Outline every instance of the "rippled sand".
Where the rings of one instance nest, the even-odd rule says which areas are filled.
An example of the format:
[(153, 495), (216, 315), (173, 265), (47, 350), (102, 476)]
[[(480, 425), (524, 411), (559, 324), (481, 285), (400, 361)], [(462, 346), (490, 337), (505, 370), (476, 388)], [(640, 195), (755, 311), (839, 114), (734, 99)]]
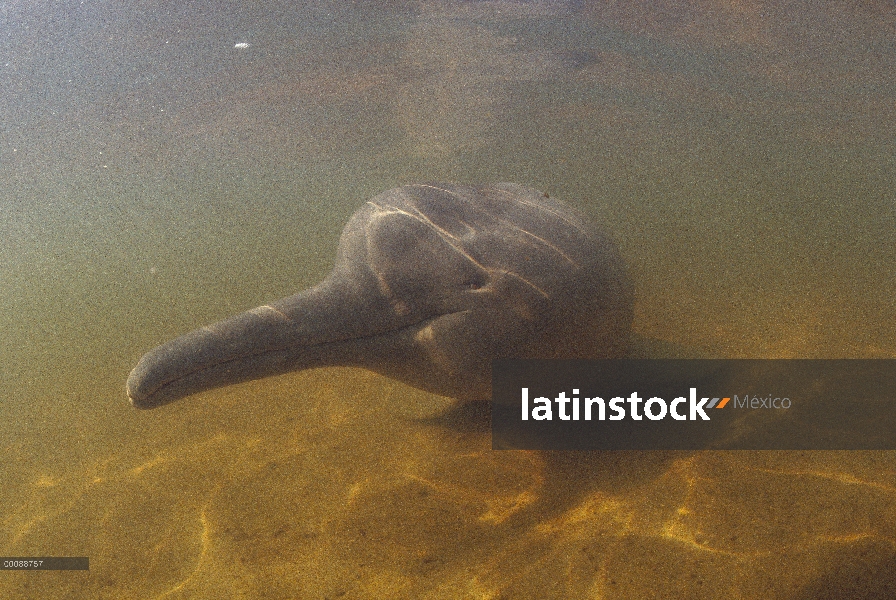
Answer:
[[(896, 583), (896, 460), (886, 452), (560, 452), (492, 451), (484, 407), (460, 407), (360, 370), (319, 370), (200, 395), (177, 407), (139, 415), (151, 419), (144, 434), (113, 452), (85, 457), (83, 470), (66, 463), (33, 471), (22, 465), (17, 483), (3, 490), (5, 552), (10, 555), (90, 555), (90, 572), (4, 572), (0, 584), (5, 597), (173, 598), (832, 598), (853, 589), (851, 597), (877, 597)], [(5, 448), (6, 464), (27, 460), (28, 446)]]

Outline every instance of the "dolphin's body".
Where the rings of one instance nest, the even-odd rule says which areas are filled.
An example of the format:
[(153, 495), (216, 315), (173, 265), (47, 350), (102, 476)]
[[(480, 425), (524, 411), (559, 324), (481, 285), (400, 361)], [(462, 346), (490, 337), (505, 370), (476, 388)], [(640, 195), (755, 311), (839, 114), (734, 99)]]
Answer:
[(334, 271), (315, 287), (186, 334), (152, 350), (142, 358), (127, 380), (127, 393), (135, 407), (152, 408), (207, 389), (312, 367), (329, 366), (360, 366), (434, 393), (466, 400), (486, 399), (490, 395), (492, 359), (501, 358), (608, 358), (625, 354), (632, 316), (633, 291), (620, 256), (608, 237), (564, 204), (528, 187), (504, 183), (480, 188), (450, 184), (409, 185), (378, 194), (352, 216), (341, 235)]

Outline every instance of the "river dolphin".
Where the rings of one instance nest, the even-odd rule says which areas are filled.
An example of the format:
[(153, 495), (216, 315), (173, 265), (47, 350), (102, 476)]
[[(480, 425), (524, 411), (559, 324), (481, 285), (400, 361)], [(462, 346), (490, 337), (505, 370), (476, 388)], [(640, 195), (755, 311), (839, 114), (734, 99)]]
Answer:
[(491, 397), (491, 360), (502, 358), (613, 358), (626, 353), (633, 310), (633, 290), (623, 262), (611, 238), (568, 206), (536, 190), (515, 184), (503, 183), (479, 187), (451, 184), (419, 184), (392, 189), (374, 197), (353, 214), (341, 235), (334, 269), (320, 284), (299, 293), (196, 330), (157, 347), (143, 356), (127, 380), (127, 393), (135, 408), (153, 408), (204, 390), (303, 369), (327, 366), (359, 366), (434, 393), (463, 400), (481, 400)]

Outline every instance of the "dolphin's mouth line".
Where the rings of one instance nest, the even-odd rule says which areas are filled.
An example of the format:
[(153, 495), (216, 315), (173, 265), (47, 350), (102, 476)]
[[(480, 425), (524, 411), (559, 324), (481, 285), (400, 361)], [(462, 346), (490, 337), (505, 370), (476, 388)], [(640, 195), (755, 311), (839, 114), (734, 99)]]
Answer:
[[(246, 354), (211, 364), (177, 376), (162, 382), (139, 401), (141, 405), (145, 405), (146, 401), (155, 396), (171, 385), (178, 382), (201, 373), (227, 365), (241, 362), (246, 360), (289, 350), (292, 346), (285, 346), (259, 352)], [(402, 332), (416, 328), (421, 328), (438, 319), (446, 316), (468, 312), (469, 310), (442, 313), (396, 329), (370, 335), (354, 337), (311, 344), (303, 347), (309, 350), (326, 346), (370, 339), (382, 336), (399, 334)], [(135, 400), (131, 393), (130, 387), (126, 392), (133, 405)]]

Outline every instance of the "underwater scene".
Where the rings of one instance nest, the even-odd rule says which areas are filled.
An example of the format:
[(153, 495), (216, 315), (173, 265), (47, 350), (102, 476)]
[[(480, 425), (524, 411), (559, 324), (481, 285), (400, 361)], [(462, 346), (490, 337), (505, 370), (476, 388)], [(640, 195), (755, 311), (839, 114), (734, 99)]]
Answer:
[[(896, 5), (888, 0), (810, 3), (785, 0), (566, 0), (270, 1), (0, 0), (0, 557), (89, 557), (89, 570), (0, 570), (0, 598), (196, 599), (865, 599), (896, 598), (896, 451), (493, 451), (488, 402), (478, 398), (472, 358), (443, 386), (419, 356), (373, 344), (354, 349), (356, 367), (327, 359), (210, 389), (198, 386), (155, 406), (129, 376), (144, 354), (171, 340), (259, 306), (275, 316), (285, 310), (277, 301), (316, 286), (352, 254), (336, 248), (368, 200), (397, 187), (518, 184), (566, 203), (605, 232), (631, 282), (631, 336), (648, 356), (896, 359)], [(308, 314), (316, 335), (388, 326), (388, 322), (334, 300), (335, 312)], [(376, 248), (390, 262), (453, 277), (439, 252), (397, 255), (398, 243)], [(503, 312), (473, 330), (500, 339)], [(590, 331), (589, 314), (559, 326)], [(366, 368), (389, 360), (391, 371)]]

